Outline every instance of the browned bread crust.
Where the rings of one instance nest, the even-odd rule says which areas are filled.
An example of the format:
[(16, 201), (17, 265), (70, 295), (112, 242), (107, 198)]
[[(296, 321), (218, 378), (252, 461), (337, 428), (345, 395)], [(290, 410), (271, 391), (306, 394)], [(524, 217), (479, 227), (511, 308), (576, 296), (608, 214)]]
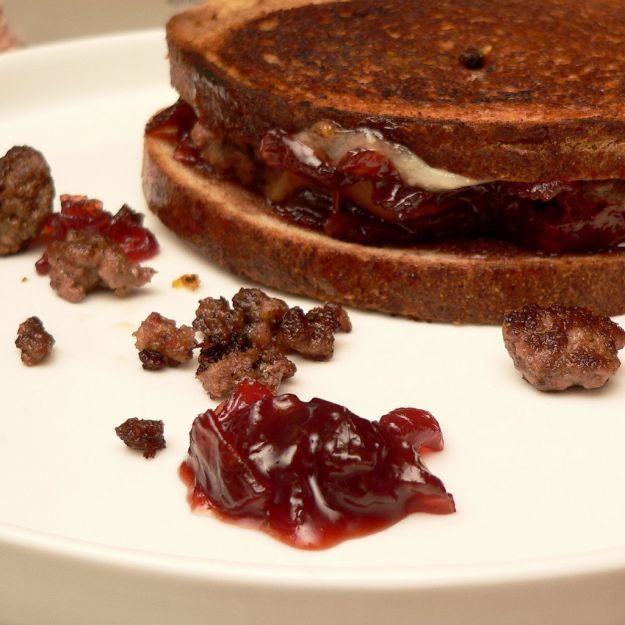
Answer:
[[(173, 17), (167, 29), (173, 83), (185, 100), (196, 105), (204, 116), (238, 142), (254, 146), (271, 126), (295, 132), (324, 117), (348, 127), (363, 125), (382, 127), (388, 137), (408, 146), (431, 165), (479, 179), (524, 180), (625, 178), (625, 3), (621, 0), (551, 0), (547, 2), (516, 0), (358, 0), (343, 2), (289, 0), (239, 0), (238, 10), (213, 8), (225, 4), (214, 1)], [(469, 47), (485, 50), (485, 68), (469, 70), (458, 61), (461, 54)]]
[(507, 244), (492, 242), (475, 242), (465, 245), (433, 245), (402, 249), (368, 247), (339, 241), (286, 223), (272, 215), (258, 196), (231, 183), (209, 177), (172, 159), (172, 145), (158, 138), (147, 136), (145, 142), (143, 177), (144, 192), (149, 206), (165, 224), (212, 261), (242, 276), (285, 291), (357, 307), (433, 321), (465, 323), (500, 323), (505, 312), (528, 303), (578, 305), (609, 316), (625, 313), (625, 249), (607, 253), (565, 255), (558, 257), (540, 257)]

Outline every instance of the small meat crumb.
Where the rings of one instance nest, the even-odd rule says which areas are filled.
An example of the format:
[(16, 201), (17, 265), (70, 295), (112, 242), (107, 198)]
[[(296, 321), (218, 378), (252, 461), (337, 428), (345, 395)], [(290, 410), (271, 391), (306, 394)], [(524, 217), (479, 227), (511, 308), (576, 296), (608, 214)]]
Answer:
[(166, 442), (164, 436), (164, 425), (163, 421), (131, 418), (115, 428), (115, 431), (119, 438), (131, 449), (143, 452), (143, 455), (146, 459), (155, 457), (156, 452), (166, 447)]
[(46, 214), (51, 213), (54, 195), (54, 187), (48, 164), (39, 152), (28, 146), (16, 146), (11, 149), (0, 160), (0, 256), (18, 252), (40, 233)]
[(190, 360), (193, 355), (193, 349), (198, 346), (195, 337), (195, 331), (192, 327), (183, 325), (178, 328), (174, 320), (167, 318), (156, 312), (152, 312), (140, 325), (133, 335), (136, 339), (135, 346), (139, 351), (139, 355), (143, 368), (149, 370), (157, 370), (166, 366), (177, 367), (181, 364)]
[(277, 350), (252, 348), (245, 351), (233, 351), (217, 359), (204, 358), (200, 354), (200, 366), (196, 374), (206, 391), (212, 399), (224, 397), (232, 391), (236, 384), (246, 378), (253, 379), (260, 382), (275, 392), (283, 380), (292, 377), (296, 371), (296, 365), (281, 352)]
[(154, 270), (130, 261), (120, 246), (113, 241), (95, 232), (69, 231), (66, 238), (61, 241), (54, 241), (48, 246), (47, 257), (50, 268), (50, 285), (63, 298), (73, 303), (81, 302), (90, 291), (100, 288), (107, 288), (113, 290), (117, 296), (125, 296), (132, 290), (143, 286), (149, 282), (154, 274)]
[(619, 367), (618, 351), (625, 346), (625, 331), (607, 317), (594, 315), (589, 309), (556, 305), (543, 308), (531, 303), (520, 310), (506, 314), (503, 323), (504, 343), (516, 367), (527, 381), (541, 391), (560, 391), (573, 386), (579, 386), (589, 389), (602, 387)]
[(198, 274), (183, 274), (172, 282), (172, 287), (178, 289), (183, 288), (187, 289), (191, 291), (195, 291), (199, 288), (200, 284), (200, 280)]
[(245, 326), (245, 318), (242, 309), (233, 309), (224, 297), (216, 298), (208, 297), (200, 300), (196, 315), (192, 325), (195, 329), (203, 334), (205, 342), (211, 345), (218, 344), (229, 344), (242, 334)]
[(290, 307), (281, 299), (271, 297), (258, 288), (241, 288), (232, 299), (234, 309), (242, 311), (246, 326), (244, 332), (251, 345), (259, 347), (267, 347), (272, 343), (274, 335)]
[(336, 331), (350, 332), (351, 328), (351, 323), (345, 311), (339, 306), (327, 304), (323, 307), (317, 307), (312, 309), (305, 314), (301, 308), (293, 307), (286, 313), (281, 323), (277, 337), (279, 345), (287, 352), (292, 351), (314, 360), (328, 360), (332, 358), (334, 351), (334, 335)]
[(15, 343), (16, 347), (21, 350), (21, 359), (24, 364), (28, 366), (34, 366), (40, 363), (50, 352), (55, 342), (53, 336), (46, 331), (40, 319), (36, 316), (32, 316), (22, 323), (19, 326)]

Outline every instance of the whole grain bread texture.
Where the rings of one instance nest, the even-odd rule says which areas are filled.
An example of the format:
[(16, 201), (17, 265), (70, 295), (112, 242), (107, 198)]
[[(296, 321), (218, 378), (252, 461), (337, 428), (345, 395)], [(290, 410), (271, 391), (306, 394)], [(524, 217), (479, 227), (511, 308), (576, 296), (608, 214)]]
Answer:
[[(625, 3), (620, 0), (497, 0), (355, 0), (343, 2), (320, 0), (240, 0), (231, 4), (213, 1), (175, 16), (166, 27), (173, 84), (183, 98), (197, 107), (203, 120), (238, 144), (254, 148), (270, 127), (296, 133), (321, 119), (330, 119), (346, 127), (366, 126), (380, 129), (388, 139), (405, 145), (431, 165), (479, 180), (511, 180), (532, 182), (558, 179), (579, 180), (625, 178)], [(467, 54), (481, 56), (481, 63), (466, 63)]]
[(625, 250), (619, 248), (606, 253), (539, 256), (506, 243), (491, 241), (475, 241), (462, 244), (428, 245), (406, 248), (384, 248), (360, 245), (332, 239), (322, 234), (286, 223), (271, 213), (262, 198), (230, 182), (204, 174), (175, 160), (171, 142), (148, 135), (145, 140), (143, 188), (150, 209), (172, 230), (191, 246), (223, 268), (267, 286), (321, 300), (423, 320), (456, 323), (499, 324), (505, 313), (531, 303), (545, 306), (556, 303), (568, 306), (584, 306), (599, 314), (611, 316), (625, 312)]

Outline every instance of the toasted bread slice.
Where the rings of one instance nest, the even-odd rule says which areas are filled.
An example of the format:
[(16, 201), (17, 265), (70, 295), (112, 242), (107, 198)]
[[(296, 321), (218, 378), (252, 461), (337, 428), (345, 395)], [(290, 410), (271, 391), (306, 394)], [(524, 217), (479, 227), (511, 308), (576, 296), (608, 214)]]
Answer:
[[(625, 178), (625, 3), (620, 0), (552, 0), (548, 3), (523, 0), (362, 0), (336, 2), (289, 0), (239, 0), (236, 8), (214, 8), (224, 3), (212, 2), (184, 12), (170, 21), (167, 31), (173, 83), (184, 99), (196, 106), (207, 123), (240, 144), (255, 147), (270, 127), (296, 132), (321, 119), (330, 119), (346, 127), (368, 125), (381, 129), (387, 138), (407, 146), (430, 165), (480, 180), (542, 181), (559, 179), (576, 180)], [(465, 58), (473, 50), (482, 54), (483, 67)]]
[(625, 289), (618, 286), (625, 284), (625, 250), (619, 249), (604, 253), (542, 257), (509, 244), (480, 241), (399, 249), (371, 247), (335, 240), (316, 232), (288, 224), (268, 211), (263, 199), (235, 184), (208, 175), (174, 160), (172, 143), (149, 134), (145, 140), (143, 180), (144, 191), (149, 207), (171, 229), (198, 251), (228, 270), (268, 286), (318, 299), (424, 320), (463, 323), (500, 323), (505, 312), (528, 303), (578, 305), (609, 316), (625, 313)]

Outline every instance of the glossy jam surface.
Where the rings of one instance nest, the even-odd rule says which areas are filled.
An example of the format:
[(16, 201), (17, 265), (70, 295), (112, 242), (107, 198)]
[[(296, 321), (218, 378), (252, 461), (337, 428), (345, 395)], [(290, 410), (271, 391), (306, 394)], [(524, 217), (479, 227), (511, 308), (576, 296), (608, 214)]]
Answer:
[[(134, 211), (125, 205), (114, 215), (104, 209), (101, 201), (83, 196), (61, 195), (61, 211), (49, 214), (44, 223), (43, 231), (36, 243), (48, 243), (54, 240), (64, 240), (69, 230), (96, 232), (116, 242), (123, 250), (131, 261), (138, 262), (151, 258), (159, 251), (158, 243), (153, 233), (143, 226), (143, 215)], [(43, 276), (49, 272), (49, 266), (46, 253), (36, 263), (37, 272)]]
[[(263, 138), (257, 152), (257, 180), (279, 176), (279, 200), (268, 193), (270, 208), (284, 219), (302, 226), (322, 231), (335, 238), (373, 245), (401, 245), (482, 239), (500, 239), (546, 254), (603, 250), (625, 242), (625, 180), (585, 181), (489, 182), (446, 192), (433, 192), (405, 185), (390, 160), (375, 150), (361, 149), (349, 151), (336, 166), (331, 166), (323, 157), (281, 130), (271, 130)], [(146, 131), (167, 138), (176, 143), (175, 158), (188, 165), (212, 171), (191, 139), (191, 130), (197, 121), (193, 109), (184, 102), (179, 102), (151, 120)], [(256, 191), (267, 194), (267, 184), (256, 183)]]
[(428, 472), (420, 457), (421, 449), (440, 450), (444, 446), (439, 424), (428, 412), (412, 408), (395, 409), (375, 423), (359, 417), (344, 407), (321, 399), (304, 402), (292, 394), (274, 395), (259, 383), (247, 380), (240, 383), (228, 400), (198, 417), (192, 425), (188, 458), (181, 468), (181, 475), (188, 485), (192, 507), (212, 509), (225, 519), (244, 521), (295, 547), (309, 549), (327, 548), (347, 539), (385, 528), (414, 512), (447, 514), (455, 511), (454, 501), (439, 479)]

